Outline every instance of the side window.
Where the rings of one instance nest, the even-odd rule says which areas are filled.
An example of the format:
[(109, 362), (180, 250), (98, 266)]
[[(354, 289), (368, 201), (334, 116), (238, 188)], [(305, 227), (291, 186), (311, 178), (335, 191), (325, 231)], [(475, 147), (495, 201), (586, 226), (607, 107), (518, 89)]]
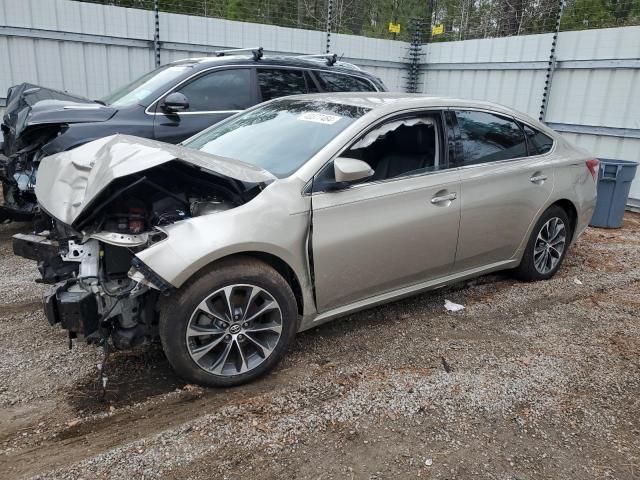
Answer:
[(538, 155), (546, 153), (550, 151), (553, 145), (553, 139), (542, 133), (528, 126), (523, 124), (522, 126), (526, 137), (529, 149), (529, 155)]
[[(445, 169), (444, 157), (441, 146), (441, 129), (439, 116), (425, 115), (424, 116), (391, 120), (369, 131), (355, 141), (341, 156), (358, 159), (368, 163), (374, 171), (374, 175), (368, 181), (379, 181), (429, 173)], [(314, 181), (314, 191), (323, 191), (330, 187), (335, 181), (332, 161), (318, 175)]]
[(319, 93), (320, 91), (317, 86), (314, 80), (308, 71), (305, 71), (304, 74), (307, 86), (308, 92), (309, 93)]
[(200, 77), (176, 90), (185, 95), (189, 102), (189, 112), (199, 112), (229, 110), (244, 110), (253, 104), (251, 96), (251, 69), (241, 69), (223, 70), (210, 73)]
[(375, 87), (368, 81), (357, 77), (323, 71), (315, 71), (315, 74), (319, 81), (321, 88), (327, 92), (357, 92), (376, 91)]
[(260, 68), (257, 72), (258, 81), (263, 101), (267, 101), (276, 98), (290, 95), (303, 94), (307, 93), (307, 89), (303, 72), (299, 70), (275, 69), (264, 69)]
[(495, 114), (475, 111), (455, 111), (457, 119), (464, 152), (462, 165), (472, 165), (527, 156), (526, 143), (522, 130), (515, 121)]

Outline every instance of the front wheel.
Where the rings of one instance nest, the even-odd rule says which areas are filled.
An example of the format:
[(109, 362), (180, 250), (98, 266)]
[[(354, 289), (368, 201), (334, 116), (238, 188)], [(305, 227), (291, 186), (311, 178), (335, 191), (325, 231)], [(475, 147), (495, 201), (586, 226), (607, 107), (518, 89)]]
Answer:
[(283, 356), (297, 330), (297, 312), (295, 300), (290, 287), (280, 274), (266, 264), (250, 258), (242, 258), (221, 263), (195, 279), (175, 297), (165, 302), (160, 314), (160, 335), (164, 351), (171, 365), (178, 374), (189, 381), (207, 386), (222, 387), (238, 385), (252, 380), (272, 369)]
[(563, 261), (570, 243), (571, 229), (568, 216), (563, 208), (552, 206), (543, 213), (533, 229), (521, 262), (514, 272), (519, 279), (526, 281), (544, 280), (552, 277), (559, 269)]

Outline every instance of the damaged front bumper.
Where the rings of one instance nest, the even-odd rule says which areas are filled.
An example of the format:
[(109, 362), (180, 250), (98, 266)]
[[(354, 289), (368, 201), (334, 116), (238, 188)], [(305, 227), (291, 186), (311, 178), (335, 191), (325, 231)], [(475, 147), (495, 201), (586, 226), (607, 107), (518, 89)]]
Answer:
[(26, 234), (15, 234), (13, 238), (13, 250), (16, 255), (37, 261), (42, 278), (39, 282), (51, 284), (50, 290), (44, 297), (44, 314), (51, 325), (58, 324), (69, 333), (69, 338), (84, 337), (89, 343), (104, 344), (110, 336), (116, 349), (125, 349), (138, 345), (157, 335), (157, 314), (155, 304), (161, 290), (167, 291), (170, 286), (141, 262), (136, 263), (144, 272), (132, 266), (132, 254), (125, 248), (112, 246), (91, 238), (82, 243), (67, 239), (62, 245), (44, 235)]
[[(128, 348), (156, 335), (158, 320), (158, 297), (181, 284), (161, 270), (171, 263), (184, 272), (185, 266), (178, 255), (156, 262), (150, 261), (142, 255), (167, 240), (170, 230), (178, 224), (186, 225), (211, 215), (221, 215), (252, 200), (276, 177), (254, 166), (159, 142), (120, 135), (115, 135), (91, 142), (75, 149), (50, 156), (41, 165), (35, 190), (43, 221), (37, 221), (38, 228), (47, 235), (15, 235), (13, 253), (38, 262), (42, 282), (53, 286), (45, 300), (45, 312), (50, 323), (59, 324), (73, 337), (80, 335), (102, 344), (111, 338), (116, 348)], [(215, 227), (210, 237), (222, 236)], [(199, 235), (191, 241), (206, 241)]]
[(44, 298), (44, 311), (47, 319), (52, 326), (59, 323), (63, 329), (68, 331), (75, 336), (79, 334), (87, 337), (98, 331), (99, 327), (99, 321), (98, 306), (94, 295), (84, 290), (70, 291), (66, 282), (55, 285)]

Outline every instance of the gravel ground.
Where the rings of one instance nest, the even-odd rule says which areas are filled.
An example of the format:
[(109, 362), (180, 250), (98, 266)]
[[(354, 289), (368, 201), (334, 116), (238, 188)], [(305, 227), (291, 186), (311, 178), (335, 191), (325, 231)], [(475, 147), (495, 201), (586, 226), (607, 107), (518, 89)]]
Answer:
[[(10, 236), (25, 225), (0, 225), (0, 478), (242, 478), (377, 479), (386, 478), (465, 478), (474, 476), (493, 479), (572, 478), (640, 478), (640, 215), (628, 213), (623, 230), (590, 230), (573, 246), (560, 273), (551, 281), (522, 284), (505, 275), (492, 275), (360, 313), (299, 335), (289, 355), (274, 373), (250, 385), (227, 390), (208, 390), (185, 384), (172, 373), (157, 345), (113, 355), (110, 360), (108, 401), (99, 402), (95, 390), (100, 352), (81, 343), (69, 351), (65, 333), (47, 324), (39, 308), (43, 287), (31, 281), (38, 275), (33, 263), (10, 255)], [(447, 313), (443, 307), (445, 298), (467, 306), (461, 313)]]

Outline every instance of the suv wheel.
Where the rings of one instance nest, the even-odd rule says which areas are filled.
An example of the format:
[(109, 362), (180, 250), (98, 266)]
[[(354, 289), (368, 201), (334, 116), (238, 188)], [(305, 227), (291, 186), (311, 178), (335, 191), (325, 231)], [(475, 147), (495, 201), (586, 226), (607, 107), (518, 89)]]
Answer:
[(555, 275), (562, 263), (568, 249), (571, 236), (571, 230), (568, 216), (563, 208), (556, 206), (552, 206), (544, 212), (534, 227), (521, 262), (515, 271), (517, 278), (526, 281), (543, 280), (548, 279)]
[(280, 274), (264, 263), (247, 257), (217, 264), (215, 268), (195, 279), (174, 298), (169, 299), (163, 306), (160, 315), (160, 335), (164, 351), (171, 365), (179, 375), (192, 382), (207, 386), (223, 387), (237, 385), (250, 381), (272, 369), (282, 357), (296, 332), (298, 323), (295, 299), (290, 287)]

